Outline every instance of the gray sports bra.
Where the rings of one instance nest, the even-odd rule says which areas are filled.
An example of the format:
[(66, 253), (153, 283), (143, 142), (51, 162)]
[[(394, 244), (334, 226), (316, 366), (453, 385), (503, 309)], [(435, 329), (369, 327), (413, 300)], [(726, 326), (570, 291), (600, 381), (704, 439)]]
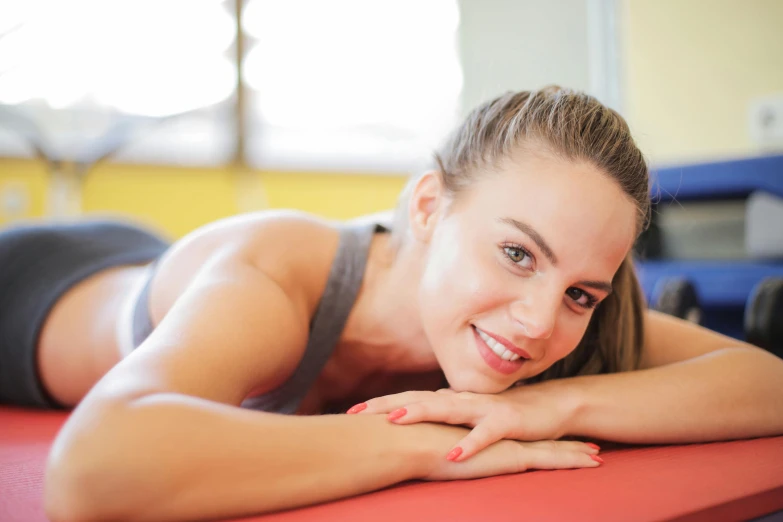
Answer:
[[(317, 378), (337, 343), (356, 298), (364, 276), (370, 243), (375, 233), (389, 231), (380, 223), (362, 223), (341, 225), (339, 244), (328, 278), (325, 290), (310, 325), (309, 339), (304, 355), (294, 373), (283, 385), (268, 393), (247, 399), (242, 403), (243, 407), (264, 411), (291, 414), (296, 412), (301, 402)], [(149, 310), (149, 291), (152, 273), (140, 294), (133, 313), (132, 337), (134, 347), (138, 347), (153, 331)]]

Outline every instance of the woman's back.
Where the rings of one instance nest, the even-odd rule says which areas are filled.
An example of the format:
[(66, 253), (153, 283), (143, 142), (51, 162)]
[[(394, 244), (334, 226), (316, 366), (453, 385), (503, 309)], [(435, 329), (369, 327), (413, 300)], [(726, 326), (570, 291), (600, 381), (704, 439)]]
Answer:
[[(312, 319), (326, 285), (333, 257), (337, 251), (340, 233), (336, 226), (306, 215), (292, 212), (261, 212), (222, 220), (198, 229), (174, 244), (152, 262), (138, 265), (116, 267), (99, 272), (75, 285), (62, 295), (43, 324), (38, 350), (41, 379), (49, 394), (61, 405), (75, 405), (103, 374), (135, 348), (133, 340), (133, 322), (139, 311), (146, 312), (150, 330), (159, 324), (197, 276), (212, 264), (234, 259), (242, 261), (273, 279), (294, 302), (301, 316)], [(263, 352), (263, 343), (259, 339), (259, 357)]]

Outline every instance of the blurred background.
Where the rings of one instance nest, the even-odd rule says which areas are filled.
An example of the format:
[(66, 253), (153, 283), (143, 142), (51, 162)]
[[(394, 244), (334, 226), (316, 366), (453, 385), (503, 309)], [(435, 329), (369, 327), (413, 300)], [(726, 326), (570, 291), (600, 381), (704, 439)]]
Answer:
[(133, 216), (177, 238), (207, 222), (233, 214), (267, 208), (297, 208), (331, 218), (348, 218), (393, 207), (407, 176), (426, 167), (432, 152), (452, 126), (476, 104), (507, 90), (532, 89), (554, 83), (590, 92), (623, 114), (654, 168), (774, 154), (783, 150), (783, 1), (771, 0), (0, 0), (0, 225), (33, 217), (115, 213)]

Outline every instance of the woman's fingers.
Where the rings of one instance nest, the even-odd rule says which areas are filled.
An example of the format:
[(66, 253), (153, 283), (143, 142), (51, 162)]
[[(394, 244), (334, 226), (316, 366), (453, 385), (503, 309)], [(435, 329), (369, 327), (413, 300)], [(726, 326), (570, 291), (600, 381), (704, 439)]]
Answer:
[(363, 413), (369, 414), (388, 413), (410, 404), (425, 400), (426, 398), (434, 396), (433, 392), (421, 391), (409, 391), (406, 392), (378, 397), (356, 405), (349, 409), (346, 413), (350, 414)]
[(600, 447), (591, 443), (586, 443), (579, 441), (570, 441), (558, 440), (556, 441), (547, 440), (543, 441), (526, 442), (525, 444), (533, 447), (542, 448), (552, 448), (552, 444), (556, 444), (558, 448), (563, 448), (575, 451), (580, 451), (589, 454), (598, 454), (600, 451)]
[(600, 451), (600, 447), (594, 444), (577, 441), (551, 440), (544, 440), (542, 441), (524, 442), (523, 444), (531, 448), (543, 450), (563, 449), (573, 451), (578, 451), (590, 455), (597, 455)]
[(500, 431), (499, 427), (494, 425), (490, 422), (485, 421), (479, 423), (471, 430), (469, 434), (460, 441), (451, 451), (447, 456), (448, 460), (456, 462), (461, 462), (469, 458), (490, 445), (504, 438), (504, 434)]
[(398, 424), (411, 424), (419, 422), (436, 422), (448, 424), (474, 426), (480, 419), (480, 413), (478, 409), (478, 405), (457, 400), (447, 394), (434, 394), (427, 400), (413, 403), (392, 411), (388, 414), (388, 419)]
[[(503, 423), (493, 422), (493, 417), (489, 416), (477, 424), (470, 433), (457, 444), (448, 455), (447, 458), (455, 462), (461, 462), (466, 460), (495, 442), (508, 437), (504, 430)], [(601, 449), (595, 444), (576, 441), (547, 441), (528, 442), (531, 448), (542, 450), (551, 449), (583, 452), (589, 455), (597, 455)]]
[(499, 440), (464, 462), (453, 462), (441, 457), (434, 462), (432, 470), (422, 478), (429, 480), (443, 480), (468, 479), (523, 472), (536, 469), (569, 469), (598, 467), (601, 463), (593, 459), (595, 450), (583, 443), (556, 441), (521, 442), (509, 440)]
[(601, 466), (602, 460), (596, 455), (597, 451), (593, 448), (584, 443), (567, 441), (541, 441), (530, 443), (519, 443), (519, 471), (524, 471), (532, 469), (561, 469), (595, 467)]
[(428, 399), (437, 398), (446, 395), (457, 395), (457, 392), (449, 388), (437, 389), (436, 392), (424, 391), (411, 391), (378, 397), (353, 406), (346, 413), (350, 414), (363, 413), (377, 414), (380, 413), (388, 413), (412, 403), (424, 401)]

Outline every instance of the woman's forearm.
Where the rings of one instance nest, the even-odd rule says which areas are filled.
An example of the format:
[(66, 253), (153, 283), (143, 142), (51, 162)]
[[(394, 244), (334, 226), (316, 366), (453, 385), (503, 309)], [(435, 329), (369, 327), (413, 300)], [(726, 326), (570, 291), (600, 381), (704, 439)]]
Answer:
[(541, 383), (555, 393), (559, 393), (578, 404), (565, 429), (566, 434), (627, 443), (686, 443), (777, 435), (783, 433), (783, 360), (759, 349), (745, 348), (729, 348), (681, 362), (644, 370), (605, 375), (584, 376)]
[(443, 453), (461, 436), (458, 432), (432, 438), (433, 426), (409, 427), (392, 425), (382, 416), (357, 416), (335, 415), (304, 417), (276, 415), (246, 410), (181, 395), (151, 395), (127, 404), (76, 412), (55, 443), (47, 470), (45, 489), (47, 511), (53, 520), (190, 520), (233, 517), (305, 505), (367, 492), (419, 476), (435, 441)]

